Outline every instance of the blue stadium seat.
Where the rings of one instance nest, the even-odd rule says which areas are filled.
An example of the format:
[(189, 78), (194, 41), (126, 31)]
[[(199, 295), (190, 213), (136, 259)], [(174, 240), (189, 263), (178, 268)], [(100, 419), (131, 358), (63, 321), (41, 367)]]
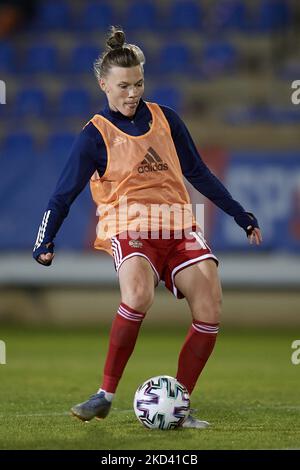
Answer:
[(257, 15), (258, 21), (257, 20), (258, 25), (257, 29), (261, 32), (265, 32), (276, 31), (286, 27), (291, 23), (292, 13), (290, 8), (290, 4), (285, 0), (261, 0)]
[(62, 92), (59, 98), (58, 109), (58, 116), (63, 117), (78, 117), (82, 116), (83, 118), (88, 117), (88, 113), (90, 112), (91, 105), (89, 93), (84, 89), (79, 88), (80, 89), (67, 89)]
[(226, 122), (235, 125), (242, 125), (266, 122), (275, 125), (294, 125), (300, 123), (300, 110), (295, 106), (286, 107), (271, 105), (268, 103), (259, 103), (241, 108), (233, 108), (226, 111), (224, 118)]
[[(17, 158), (21, 161), (25, 156), (29, 156), (35, 153), (35, 145), (33, 136), (29, 133), (16, 131), (9, 134), (4, 138), (4, 141), (1, 149), (1, 153), (8, 156), (13, 159)], [(15, 167), (15, 170), (18, 171), (18, 167)]]
[(268, 122), (270, 119), (270, 114), (268, 105), (264, 103), (257, 103), (250, 106), (235, 106), (226, 110), (223, 116), (224, 121), (229, 124), (237, 126), (241, 126), (258, 123), (264, 122)]
[(68, 71), (74, 73), (93, 73), (93, 65), (94, 61), (99, 57), (100, 51), (99, 47), (87, 44), (81, 45), (74, 48), (71, 53), (70, 61), (68, 67)]
[(295, 77), (300, 77), (300, 57), (295, 57), (293, 58), (289, 58), (285, 60), (283, 64), (279, 68), (277, 73), (279, 78), (286, 80), (293, 81), (295, 80)]
[(66, 159), (70, 152), (72, 146), (76, 137), (76, 135), (72, 133), (66, 132), (57, 132), (49, 135), (46, 144), (45, 149), (45, 153), (52, 158), (55, 165), (61, 166), (61, 161)]
[(24, 72), (29, 73), (53, 73), (57, 72), (59, 68), (58, 55), (58, 51), (54, 46), (50, 45), (35, 45), (28, 48), (26, 56), (24, 66)]
[(168, 44), (162, 47), (159, 53), (158, 66), (158, 71), (162, 73), (179, 73), (186, 74), (191, 72), (193, 64), (189, 47), (183, 43), (178, 43), (176, 44)]
[(93, 0), (93, 2), (86, 4), (81, 13), (81, 19), (79, 22), (82, 28), (87, 31), (94, 30), (103, 30), (107, 31), (109, 26), (115, 24), (115, 16), (113, 7), (111, 4), (101, 1), (101, 3)]
[(220, 75), (224, 73), (232, 72), (236, 66), (238, 54), (235, 48), (232, 44), (225, 42), (212, 42), (205, 45), (203, 51), (201, 65), (202, 72), (205, 77), (212, 77)]
[(35, 19), (32, 26), (39, 30), (65, 30), (71, 26), (71, 12), (70, 7), (68, 3), (62, 0), (57, 1), (38, 2), (38, 7)]
[(168, 26), (171, 30), (177, 29), (184, 30), (193, 30), (198, 31), (201, 29), (203, 12), (201, 6), (198, 1), (190, 0), (185, 1), (183, 0), (179, 0), (170, 4), (170, 9), (167, 22)]
[(228, 124), (236, 126), (242, 126), (249, 122), (249, 113), (248, 109), (244, 106), (233, 106), (235, 107), (230, 107), (225, 110), (222, 116), (223, 121)]
[(16, 116), (20, 116), (29, 118), (34, 117), (41, 117), (46, 109), (46, 96), (45, 92), (41, 89), (38, 88), (22, 89), (17, 93), (16, 98), (14, 104), (14, 110), (13, 114)]
[(153, 89), (149, 96), (146, 101), (154, 102), (159, 104), (168, 106), (177, 111), (178, 112), (182, 112), (183, 102), (183, 97), (181, 92), (177, 88), (169, 86), (164, 86)]
[(0, 71), (1, 73), (6, 72), (10, 73), (15, 72), (16, 68), (16, 64), (15, 51), (12, 45), (8, 43), (0, 41)]
[(244, 0), (218, 0), (212, 7), (209, 14), (209, 29), (215, 32), (220, 32), (228, 30), (239, 30), (244, 31), (247, 27), (247, 13), (246, 6)]
[(282, 124), (291, 125), (295, 125), (300, 123), (300, 110), (297, 106), (285, 107), (271, 106), (269, 110), (270, 120), (273, 124), (278, 125), (284, 125)]
[(154, 31), (159, 28), (159, 21), (158, 19), (159, 15), (156, 6), (154, 2), (146, 1), (142, 1), (141, 0), (130, 3), (125, 14), (124, 24), (125, 26), (125, 30), (143, 30)]

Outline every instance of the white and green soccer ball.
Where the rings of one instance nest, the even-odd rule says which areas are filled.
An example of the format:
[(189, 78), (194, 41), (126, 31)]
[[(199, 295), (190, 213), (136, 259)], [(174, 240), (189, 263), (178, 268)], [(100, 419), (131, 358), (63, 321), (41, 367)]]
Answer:
[(139, 421), (146, 427), (152, 429), (160, 429), (165, 430), (174, 429), (183, 424), (189, 414), (190, 408), (190, 398), (187, 389), (175, 378), (165, 375), (150, 378), (137, 388), (134, 398), (134, 411)]

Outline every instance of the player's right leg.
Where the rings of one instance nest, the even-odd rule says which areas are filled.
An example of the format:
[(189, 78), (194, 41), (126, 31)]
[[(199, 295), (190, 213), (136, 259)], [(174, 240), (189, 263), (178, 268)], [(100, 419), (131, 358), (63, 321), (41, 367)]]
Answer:
[(74, 416), (84, 421), (88, 421), (95, 417), (101, 419), (106, 417), (110, 410), (112, 400), (120, 379), (127, 363), (133, 351), (142, 321), (147, 311), (150, 307), (153, 301), (156, 282), (156, 276), (150, 264), (145, 257), (138, 256), (134, 256), (127, 259), (122, 263), (118, 272), (121, 292), (121, 303), (111, 328), (109, 346), (105, 364), (102, 384), (98, 392), (88, 400), (72, 407), (71, 411)]

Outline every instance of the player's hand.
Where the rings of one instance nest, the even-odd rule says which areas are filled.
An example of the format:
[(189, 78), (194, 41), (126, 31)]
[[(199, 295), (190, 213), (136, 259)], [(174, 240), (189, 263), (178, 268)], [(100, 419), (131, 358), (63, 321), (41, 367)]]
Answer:
[(262, 242), (262, 237), (258, 222), (256, 218), (253, 213), (249, 212), (243, 212), (234, 217), (234, 219), (237, 224), (245, 230), (247, 238), (248, 238), (250, 244), (256, 243), (256, 245), (260, 245)]
[[(247, 229), (250, 233), (250, 231), (252, 232), (248, 235), (248, 239), (250, 244), (256, 243), (256, 245), (260, 245), (262, 242), (262, 235), (260, 229), (255, 227), (254, 229), (252, 226), (248, 226)], [(251, 231), (251, 228), (253, 230)]]
[(54, 257), (54, 244), (53, 242), (49, 242), (47, 243), (42, 245), (38, 247), (35, 247), (33, 251), (33, 257), (38, 263), (43, 265), (44, 266), (50, 266)]
[(53, 254), (55, 253), (45, 253), (47, 254), (43, 254), (39, 255), (38, 259), (37, 260), (39, 263), (44, 265), (47, 266), (51, 265), (53, 259), (55, 255)]

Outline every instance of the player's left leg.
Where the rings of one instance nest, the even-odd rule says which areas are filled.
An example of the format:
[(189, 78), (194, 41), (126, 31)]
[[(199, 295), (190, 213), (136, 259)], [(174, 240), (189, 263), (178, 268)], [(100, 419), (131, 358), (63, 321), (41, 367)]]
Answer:
[[(197, 380), (214, 348), (218, 331), (222, 297), (221, 287), (218, 275), (216, 263), (211, 259), (207, 259), (180, 271), (175, 278), (175, 285), (186, 298), (190, 307), (193, 321), (182, 348), (179, 356), (177, 376), (178, 380), (185, 385), (191, 395), (196, 384)], [(207, 424), (192, 417), (184, 423), (186, 427), (205, 427)]]

